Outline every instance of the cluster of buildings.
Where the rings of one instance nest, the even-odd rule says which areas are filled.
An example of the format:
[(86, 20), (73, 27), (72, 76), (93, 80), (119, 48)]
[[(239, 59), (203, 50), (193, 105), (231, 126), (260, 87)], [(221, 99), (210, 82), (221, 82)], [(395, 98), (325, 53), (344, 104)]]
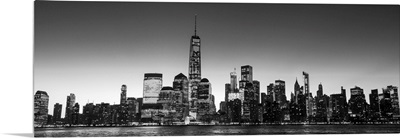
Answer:
[(62, 104), (55, 103), (53, 115), (48, 115), (48, 107), (49, 95), (44, 91), (36, 91), (34, 98), (34, 118), (35, 126), (52, 125), (67, 125), (71, 126), (82, 125), (92, 126), (125, 125), (136, 125), (140, 124), (159, 125), (210, 124), (271, 123), (294, 122), (345, 122), (350, 121), (355, 122), (378, 121), (398, 121), (400, 117), (398, 95), (398, 88), (394, 86), (387, 86), (379, 95), (377, 89), (372, 90), (370, 95), (370, 104), (366, 103), (364, 91), (360, 87), (350, 88), (351, 96), (347, 102), (346, 91), (342, 86), (341, 93), (328, 95), (323, 94), (323, 86), (319, 84), (317, 95), (313, 96), (309, 89), (309, 74), (303, 71), (303, 87), (298, 83), (297, 78), (294, 87), (294, 94), (292, 91), (289, 101), (286, 95), (286, 85), (284, 80), (277, 80), (267, 86), (267, 92), (260, 92), (260, 82), (253, 79), (253, 67), (249, 65), (241, 66), (240, 75), (240, 81), (237, 80), (236, 70), (230, 73), (230, 83), (225, 84), (225, 100), (220, 103), (220, 110), (216, 112), (215, 101), (210, 81), (206, 78), (201, 77), (201, 40), (197, 33), (195, 20), (195, 32), (190, 41), (189, 69), (187, 77), (181, 73), (175, 76), (172, 86), (163, 86), (163, 78), (161, 73), (144, 73), (143, 88), (143, 98), (127, 97), (127, 85), (121, 85), (120, 103), (112, 105), (108, 103), (88, 103), (82, 107), (84, 112), (80, 113), (80, 105), (76, 101), (76, 96), (72, 92), (67, 98), (64, 118), (61, 118)]
[(246, 65), (241, 67), (241, 79), (239, 82), (239, 87), (237, 87), (237, 76), (235, 71), (230, 74), (231, 82), (225, 84), (225, 101), (220, 102), (220, 122), (233, 124), (244, 123), (249, 123), (253, 124), (266, 123), (270, 124), (287, 122), (288, 123), (308, 123), (312, 122), (331, 123), (358, 122), (398, 122), (400, 118), (398, 95), (398, 87), (390, 85), (382, 89), (382, 93), (378, 94), (378, 89), (373, 89), (369, 95), (370, 99), (369, 104), (367, 103), (363, 89), (357, 86), (350, 89), (350, 99), (346, 98), (346, 90), (342, 86), (340, 93), (336, 94), (327, 95), (323, 93), (323, 87), (320, 83), (316, 92), (316, 96), (313, 96), (309, 89), (309, 74), (303, 71), (303, 86), (300, 85), (297, 78), (294, 85), (294, 89), (290, 96), (289, 101), (285, 93), (285, 81), (281, 80), (277, 80), (273, 83), (267, 84), (267, 92), (260, 92), (260, 82), (256, 80), (252, 80), (252, 66)]

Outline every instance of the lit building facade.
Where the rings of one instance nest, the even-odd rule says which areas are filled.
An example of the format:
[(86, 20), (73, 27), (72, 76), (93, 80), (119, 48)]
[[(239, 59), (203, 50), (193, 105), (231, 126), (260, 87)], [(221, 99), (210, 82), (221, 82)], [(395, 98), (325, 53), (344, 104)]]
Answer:
[(45, 125), (47, 123), (48, 119), (48, 109), (49, 95), (44, 91), (37, 91), (34, 96), (34, 125), (37, 126)]
[(196, 22), (197, 16), (195, 16), (195, 32), (193, 36), (191, 37), (190, 42), (189, 66), (189, 111), (190, 109), (189, 115), (193, 118), (195, 119), (197, 115), (197, 110), (198, 86), (200, 82), (201, 78), (201, 40), (199, 36), (197, 34), (197, 20)]
[(143, 94), (143, 104), (156, 104), (158, 99), (159, 94), (162, 87), (162, 74), (158, 73), (148, 73), (144, 74)]

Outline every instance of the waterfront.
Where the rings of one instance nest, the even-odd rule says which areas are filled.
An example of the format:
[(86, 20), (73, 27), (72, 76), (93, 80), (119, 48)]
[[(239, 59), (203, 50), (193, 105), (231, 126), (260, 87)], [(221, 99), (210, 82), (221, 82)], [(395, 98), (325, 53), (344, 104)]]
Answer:
[(184, 136), (207, 135), (260, 135), (283, 134), (361, 134), (384, 133), (400, 133), (400, 125), (273, 125), (269, 126), (159, 126), (137, 127), (81, 127), (59, 128), (35, 128), (34, 135), (36, 137), (74, 137), (78, 136), (81, 137), (112, 136)]

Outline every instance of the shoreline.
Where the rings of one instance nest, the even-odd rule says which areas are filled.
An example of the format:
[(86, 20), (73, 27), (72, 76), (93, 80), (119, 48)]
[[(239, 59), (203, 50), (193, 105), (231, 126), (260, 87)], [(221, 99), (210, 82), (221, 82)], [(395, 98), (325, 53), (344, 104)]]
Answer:
[(107, 128), (108, 127), (153, 127), (157, 126), (164, 127), (177, 127), (196, 126), (247, 126), (245, 127), (250, 126), (312, 126), (321, 125), (325, 126), (331, 125), (340, 126), (359, 125), (394, 125), (392, 126), (399, 125), (400, 127), (400, 122), (396, 123), (382, 123), (378, 124), (364, 123), (356, 123), (338, 124), (319, 124), (315, 123), (305, 124), (243, 124), (225, 125), (221, 124), (215, 125), (208, 124), (198, 125), (199, 124), (193, 125), (136, 125), (128, 126), (124, 125), (118, 126), (60, 126), (50, 126), (38, 127), (34, 127), (34, 129), (38, 129), (55, 128), (83, 128), (94, 127), (92, 128), (99, 127), (99, 128), (103, 127)]

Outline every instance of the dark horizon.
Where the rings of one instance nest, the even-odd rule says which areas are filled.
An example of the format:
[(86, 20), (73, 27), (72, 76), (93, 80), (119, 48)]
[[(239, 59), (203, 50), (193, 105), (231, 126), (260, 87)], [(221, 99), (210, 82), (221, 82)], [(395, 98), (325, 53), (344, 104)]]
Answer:
[[(261, 92), (265, 92), (268, 84), (280, 79), (286, 82), (286, 96), (290, 97), (297, 76), (300, 85), (304, 85), (301, 74), (302, 70), (310, 74), (310, 91), (315, 97), (318, 84), (322, 83), (326, 95), (339, 93), (342, 85), (349, 92), (356, 85), (364, 89), (367, 101), (371, 89), (377, 89), (381, 93), (383, 88), (389, 85), (399, 86), (399, 7), (394, 5), (358, 5), (260, 4), (174, 3), (110, 2), (59, 2), (35, 1), (34, 91), (41, 90), (47, 91), (50, 97), (49, 114), (51, 114), (55, 103), (65, 104), (67, 94), (74, 93), (79, 103), (83, 105), (87, 102), (96, 102), (119, 103), (120, 85), (127, 84), (127, 97), (142, 97), (143, 89), (143, 73), (158, 72), (163, 74), (163, 86), (172, 86), (173, 77), (181, 73), (188, 75), (189, 41), (194, 32), (194, 15), (197, 14), (197, 34), (202, 40), (202, 77), (211, 81), (216, 107), (224, 98), (224, 84), (229, 82), (229, 73), (243, 65), (253, 65), (254, 80), (259, 80)], [(236, 72), (240, 77), (240, 71)]]

